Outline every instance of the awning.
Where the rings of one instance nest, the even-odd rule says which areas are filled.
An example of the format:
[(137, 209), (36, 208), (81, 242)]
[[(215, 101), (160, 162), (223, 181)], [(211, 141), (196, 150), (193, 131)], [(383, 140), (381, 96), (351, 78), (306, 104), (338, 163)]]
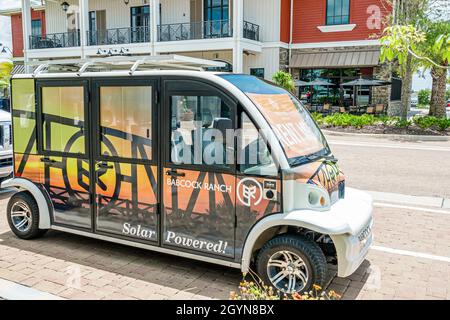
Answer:
[(377, 66), (379, 63), (380, 50), (367, 50), (365, 51), (345, 51), (325, 52), (303, 53), (294, 54), (291, 60), (290, 67), (293, 68), (338, 68), (361, 67), (368, 67)]

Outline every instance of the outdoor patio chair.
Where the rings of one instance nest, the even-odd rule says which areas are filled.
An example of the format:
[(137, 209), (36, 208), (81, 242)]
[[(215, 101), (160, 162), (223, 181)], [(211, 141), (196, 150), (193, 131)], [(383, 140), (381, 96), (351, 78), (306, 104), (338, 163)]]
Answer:
[(377, 104), (375, 107), (375, 113), (378, 114), (382, 114), (384, 113), (384, 109), (385, 109), (383, 104)]
[(366, 112), (364, 113), (370, 114), (374, 114), (375, 108), (373, 107), (367, 107)]
[(331, 105), (329, 104), (324, 104), (323, 106), (322, 113), (327, 114), (329, 114), (331, 111)]
[(360, 113), (360, 109), (356, 106), (350, 106), (349, 109), (349, 113), (353, 114), (357, 114)]
[(339, 112), (342, 113), (348, 113), (348, 112), (345, 107), (339, 107)]

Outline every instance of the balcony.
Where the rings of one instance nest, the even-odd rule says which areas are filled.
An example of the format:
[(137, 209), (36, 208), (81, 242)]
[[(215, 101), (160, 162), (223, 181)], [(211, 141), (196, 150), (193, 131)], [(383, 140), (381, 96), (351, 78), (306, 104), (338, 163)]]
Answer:
[(143, 43), (150, 42), (150, 27), (126, 27), (124, 28), (120, 28), (101, 30), (91, 31), (87, 31), (88, 45), (92, 46), (95, 45), (111, 45), (120, 44)]
[(76, 31), (61, 33), (46, 34), (45, 36), (35, 35), (30, 35), (30, 49), (39, 49), (56, 48), (75, 47), (80, 46), (80, 30), (76, 30)]
[(244, 38), (256, 41), (260, 41), (260, 26), (256, 24), (246, 21), (244, 21), (243, 28), (243, 36)]
[(186, 23), (168, 24), (158, 25), (158, 41), (174, 41), (191, 40), (206, 39), (227, 38), (233, 36), (231, 20), (217, 20), (213, 21), (207, 21)]
[[(157, 38), (159, 42), (167, 42), (189, 40), (229, 38), (233, 37), (232, 24), (230, 20), (215, 20), (213, 21), (207, 21), (187, 23), (166, 24), (158, 25), (157, 28), (158, 33)], [(150, 27), (145, 26), (143, 27), (128, 27), (91, 31), (87, 31), (87, 42), (88, 46), (115, 45), (142, 43), (151, 43)], [(44, 36), (38, 36), (34, 35), (30, 36), (30, 49), (37, 49), (80, 47), (80, 29), (72, 32), (58, 33), (48, 34)], [(260, 41), (260, 26), (244, 20), (243, 25), (243, 37), (255, 41)]]

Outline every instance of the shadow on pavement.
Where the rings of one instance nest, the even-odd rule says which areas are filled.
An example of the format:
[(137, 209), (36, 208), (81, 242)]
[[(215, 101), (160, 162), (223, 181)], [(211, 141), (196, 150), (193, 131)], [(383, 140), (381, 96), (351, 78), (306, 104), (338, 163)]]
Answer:
[[(118, 275), (140, 280), (153, 284), (213, 298), (228, 299), (230, 291), (235, 291), (242, 278), (240, 270), (175, 256), (84, 237), (57, 231), (49, 231), (43, 238), (27, 241), (18, 238), (10, 231), (0, 235), (0, 245), (9, 247), (67, 262), (60, 272), (65, 273), (67, 268), (67, 264), (77, 264), (82, 266), (89, 267), (88, 273), (93, 272), (90, 268), (113, 273)], [(348, 278), (336, 278), (337, 268), (330, 265), (327, 286), (329, 290), (334, 290), (345, 299), (355, 299), (367, 279), (366, 271), (371, 264), (366, 260), (361, 267), (352, 276), (360, 286), (358, 291), (358, 285), (352, 287)], [(81, 278), (85, 276), (82, 268)]]

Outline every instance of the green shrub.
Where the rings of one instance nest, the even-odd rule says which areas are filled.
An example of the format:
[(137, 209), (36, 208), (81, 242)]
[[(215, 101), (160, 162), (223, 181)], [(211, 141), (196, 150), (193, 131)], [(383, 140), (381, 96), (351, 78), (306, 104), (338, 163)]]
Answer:
[(399, 128), (406, 128), (410, 126), (411, 126), (412, 122), (413, 121), (407, 120), (399, 120), (395, 122), (394, 125)]
[(324, 118), (323, 114), (316, 112), (312, 112), (314, 113), (311, 113), (312, 118), (315, 120), (318, 125), (322, 125), (324, 122)]
[(430, 104), (431, 92), (431, 90), (429, 89), (423, 89), (418, 92), (418, 104), (422, 106), (425, 106)]
[(418, 126), (423, 129), (433, 128), (438, 130), (443, 131), (449, 128), (450, 128), (450, 119), (443, 118), (439, 118), (432, 116), (414, 116), (412, 120), (414, 124)]
[(272, 78), (275, 83), (288, 91), (293, 92), (295, 91), (295, 84), (291, 74), (280, 70), (275, 73)]
[(343, 113), (336, 113), (338, 114), (329, 115), (320, 119), (320, 123), (335, 127), (350, 127), (361, 128), (367, 126), (375, 125), (381, 121), (373, 115), (364, 114), (360, 116)]

